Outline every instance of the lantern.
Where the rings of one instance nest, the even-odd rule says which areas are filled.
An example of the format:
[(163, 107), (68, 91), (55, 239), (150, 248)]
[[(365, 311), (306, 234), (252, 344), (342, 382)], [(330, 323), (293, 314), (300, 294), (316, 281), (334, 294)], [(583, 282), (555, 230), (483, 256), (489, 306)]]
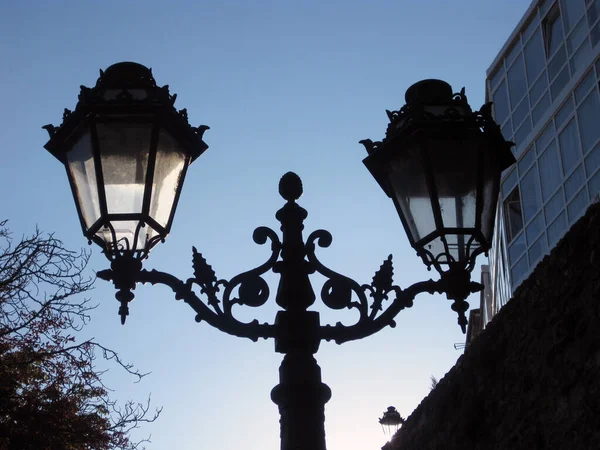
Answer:
[(133, 62), (120, 62), (101, 72), (94, 88), (82, 86), (77, 105), (74, 111), (65, 110), (62, 124), (58, 127), (46, 125), (51, 138), (44, 147), (65, 165), (84, 235), (99, 245), (110, 260), (126, 255), (141, 260), (147, 256), (151, 248), (166, 237), (171, 228), (175, 211), (189, 164), (208, 148), (201, 137), (208, 126), (193, 127), (189, 125), (186, 110), (177, 111), (173, 106), (177, 95), (170, 95), (168, 86), (158, 87), (149, 68)]
[(491, 104), (486, 104), (477, 112), (472, 111), (463, 90), (454, 95), (449, 84), (439, 80), (423, 80), (410, 87), (406, 93), (406, 105), (398, 111), (387, 111), (390, 120), (384, 140), (380, 142), (362, 141), (369, 153), (364, 163), (388, 196), (392, 198), (411, 244), (428, 267), (433, 266), (441, 273), (466, 269), (471, 271), (477, 255), (490, 249), (501, 173), (516, 161), (510, 150), (511, 143), (506, 141), (491, 116)]

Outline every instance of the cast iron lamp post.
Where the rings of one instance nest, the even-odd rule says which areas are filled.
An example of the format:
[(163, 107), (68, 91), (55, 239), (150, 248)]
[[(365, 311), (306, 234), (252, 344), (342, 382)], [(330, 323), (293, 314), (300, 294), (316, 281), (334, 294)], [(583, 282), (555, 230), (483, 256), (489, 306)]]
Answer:
[[(202, 255), (193, 249), (193, 276), (185, 281), (167, 273), (141, 268), (152, 247), (165, 239), (169, 231), (188, 166), (208, 148), (202, 138), (207, 126), (190, 127), (185, 109), (176, 111), (168, 86), (158, 87), (149, 68), (127, 61), (108, 67), (92, 89), (82, 86), (75, 111), (65, 109), (61, 126), (46, 125), (51, 138), (45, 147), (65, 165), (85, 237), (101, 246), (112, 267), (97, 274), (99, 278), (114, 282), (121, 320), (124, 324), (137, 282), (170, 286), (177, 300), (183, 300), (195, 310), (197, 323), (204, 321), (224, 332), (249, 339), (274, 338), (276, 352), (285, 354), (280, 369), (280, 383), (271, 391), (271, 398), (279, 406), (282, 450), (325, 450), (324, 406), (331, 396), (330, 388), (321, 381), (320, 369), (314, 357), (322, 340), (341, 343), (369, 336), (388, 326), (395, 326), (395, 317), (402, 309), (411, 307), (417, 293), (447, 293), (464, 332), (466, 324), (467, 296), (482, 286), (469, 280), (476, 256), (490, 248), (501, 171), (515, 163), (509, 145), (492, 119), (490, 104), (473, 113), (463, 92), (454, 95), (447, 82), (426, 79), (412, 86), (406, 93), (407, 104), (398, 111), (387, 112), (390, 120), (385, 137), (381, 142), (362, 141), (370, 155), (363, 161), (386, 193), (393, 199), (411, 243), (426, 265), (440, 271), (441, 279), (419, 282), (405, 289), (393, 284), (392, 255), (383, 262), (370, 284), (360, 284), (324, 266), (315, 255), (316, 246), (329, 247), (333, 236), (323, 229), (312, 232), (305, 241), (302, 234), (307, 211), (296, 203), (303, 190), (300, 178), (290, 171), (281, 178), (278, 190), (286, 202), (275, 216), (281, 223), (282, 239), (271, 229), (259, 226), (252, 237), (260, 245), (270, 242), (271, 253), (266, 262), (229, 280), (218, 279)], [(281, 275), (275, 301), (281, 308), (273, 324), (238, 321), (233, 314), (234, 305), (259, 307), (269, 299), (269, 288), (262, 276), (269, 270)], [(319, 312), (307, 310), (316, 300), (309, 276), (316, 271), (326, 278), (319, 298), (331, 309), (357, 308), (360, 317), (354, 325), (320, 325)], [(204, 302), (192, 288), (198, 285)]]

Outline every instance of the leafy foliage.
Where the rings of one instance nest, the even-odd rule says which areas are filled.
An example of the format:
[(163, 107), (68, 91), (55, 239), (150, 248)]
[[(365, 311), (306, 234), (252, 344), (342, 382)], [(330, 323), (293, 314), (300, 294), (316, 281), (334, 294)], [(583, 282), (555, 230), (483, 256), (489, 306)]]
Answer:
[(149, 414), (149, 400), (143, 404), (128, 401), (123, 406), (111, 399), (107, 388), (102, 382), (103, 371), (97, 369), (95, 363), (97, 356), (112, 361), (137, 379), (145, 376), (130, 365), (123, 362), (116, 352), (92, 340), (78, 342), (75, 335), (89, 322), (89, 313), (95, 306), (81, 296), (92, 288), (93, 280), (85, 277), (84, 271), (90, 255), (84, 251), (77, 253), (65, 249), (61, 241), (50, 235), (45, 235), (38, 231), (15, 242), (6, 226), (6, 222), (0, 222), (0, 450), (61, 449), (70, 450), (140, 449), (144, 441), (132, 442), (129, 433), (143, 422), (152, 422), (159, 416), (160, 410)]

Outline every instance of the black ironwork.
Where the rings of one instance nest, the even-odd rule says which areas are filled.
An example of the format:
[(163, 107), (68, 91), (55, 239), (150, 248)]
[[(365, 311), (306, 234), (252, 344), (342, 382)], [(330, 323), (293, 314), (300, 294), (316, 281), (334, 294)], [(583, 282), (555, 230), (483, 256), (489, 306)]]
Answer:
[[(168, 273), (143, 269), (140, 260), (115, 258), (110, 269), (98, 272), (98, 278), (113, 282), (118, 291), (116, 297), (122, 303), (119, 312), (123, 322), (128, 312), (127, 303), (133, 299), (132, 291), (137, 283), (163, 284), (171, 288), (177, 300), (184, 300), (196, 313), (196, 322), (206, 322), (225, 333), (253, 340), (275, 338), (275, 351), (285, 354), (280, 370), (280, 384), (273, 389), (271, 396), (280, 409), (281, 421), (282, 450), (297, 449), (300, 442), (309, 443), (312, 449), (325, 449), (324, 420), (324, 406), (332, 393), (321, 380), (320, 369), (314, 357), (322, 340), (333, 341), (339, 344), (371, 335), (388, 326), (395, 327), (395, 316), (403, 309), (411, 307), (415, 296), (423, 292), (465, 296), (482, 289), (481, 284), (470, 281), (469, 271), (459, 278), (423, 281), (403, 289), (393, 283), (393, 267), (391, 254), (383, 263), (369, 284), (361, 284), (330, 269), (320, 262), (315, 252), (317, 246), (327, 248), (332, 242), (332, 235), (324, 230), (313, 231), (304, 242), (302, 234), (307, 211), (295, 202), (302, 193), (302, 182), (296, 174), (289, 172), (281, 178), (279, 190), (286, 203), (275, 215), (281, 223), (282, 241), (271, 228), (258, 227), (252, 237), (257, 244), (263, 245), (269, 242), (271, 254), (263, 264), (228, 280), (218, 279), (213, 269), (194, 247), (192, 256), (194, 276), (184, 281)], [(269, 288), (263, 276), (269, 270), (281, 275), (275, 300), (282, 309), (277, 314), (274, 324), (238, 321), (233, 313), (234, 305), (254, 307), (262, 306), (269, 299)], [(320, 297), (326, 307), (333, 309), (356, 309), (360, 314), (355, 324), (320, 325), (319, 312), (307, 310), (316, 297), (308, 276), (316, 272), (326, 277)], [(193, 287), (199, 287), (199, 295)]]
[[(182, 300), (194, 310), (196, 322), (205, 322), (228, 334), (253, 340), (274, 338), (276, 351), (285, 355), (279, 370), (280, 381), (270, 395), (281, 411), (281, 450), (325, 450), (324, 407), (331, 396), (330, 388), (322, 382), (320, 368), (314, 356), (323, 340), (341, 343), (369, 336), (388, 326), (395, 327), (397, 313), (411, 306), (419, 293), (445, 293), (459, 317), (458, 321), (464, 333), (466, 326), (467, 295), (482, 289), (482, 285), (469, 280), (475, 256), (486, 248), (498, 193), (497, 170), (515, 159), (501, 151), (508, 148), (490, 114), (489, 104), (473, 114), (462, 91), (454, 95), (446, 83), (429, 80), (416, 84), (406, 92), (407, 105), (398, 111), (388, 112), (390, 122), (383, 142), (362, 141), (370, 155), (364, 162), (389, 196), (391, 187), (388, 177), (389, 150), (402, 151), (400, 143), (419, 147), (428, 137), (420, 133), (443, 140), (463, 131), (475, 131), (474, 148), (486, 144), (499, 150), (493, 160), (477, 157), (477, 222), (475, 228), (466, 228), (460, 222), (453, 228), (444, 227), (429, 160), (423, 165), (437, 230), (430, 235), (415, 238), (406, 218), (401, 216), (410, 241), (428, 266), (433, 265), (441, 272), (441, 279), (422, 281), (403, 289), (394, 283), (392, 255), (385, 259), (369, 284), (361, 284), (325, 266), (316, 255), (316, 247), (327, 248), (333, 243), (331, 233), (317, 229), (304, 240), (303, 231), (307, 211), (296, 202), (303, 193), (302, 181), (291, 171), (280, 178), (279, 191), (286, 203), (275, 215), (281, 224), (281, 237), (271, 228), (257, 227), (252, 238), (259, 245), (270, 244), (270, 254), (264, 263), (228, 280), (220, 279), (201, 253), (192, 248), (193, 276), (184, 280), (165, 272), (144, 269), (142, 263), (154, 245), (165, 238), (170, 229), (188, 165), (209, 147), (201, 138), (207, 126), (190, 127), (186, 109), (177, 111), (173, 106), (176, 96), (169, 93), (168, 86), (157, 87), (150, 69), (135, 63), (118, 63), (101, 72), (95, 88), (82, 87), (75, 111), (64, 110), (62, 126), (45, 125), (51, 137), (45, 148), (65, 164), (85, 236), (100, 245), (111, 262), (111, 268), (97, 273), (98, 277), (114, 283), (122, 324), (126, 320), (137, 283), (161, 284), (171, 288), (176, 300)], [(129, 158), (134, 168), (122, 184), (133, 183), (143, 190), (141, 211), (111, 211), (107, 199), (105, 178), (111, 175), (102, 159), (116, 154)], [(174, 198), (169, 200), (167, 217), (158, 220), (150, 206), (161, 183), (157, 158), (159, 151), (172, 156), (179, 151), (186, 158), (173, 186)], [(131, 150), (125, 145), (101, 146), (98, 124), (116, 123), (122, 133), (130, 125), (146, 124), (151, 130), (147, 153)], [(270, 299), (270, 289), (263, 275), (270, 271), (280, 275), (275, 301), (280, 307), (273, 324), (239, 321), (234, 314), (235, 307), (260, 307)], [(308, 309), (318, 298), (309, 279), (316, 272), (325, 278), (319, 297), (326, 307), (334, 310), (355, 309), (359, 316), (353, 324), (321, 325), (319, 313)], [(459, 264), (455, 261), (446, 238), (446, 234), (459, 234)], [(439, 237), (444, 243), (443, 258), (426, 249), (425, 245)], [(114, 227), (117, 222), (128, 224), (128, 237)], [(493, 181), (484, 198), (481, 190), (484, 179)], [(173, 145), (160, 145), (163, 134), (172, 140)], [(481, 222), (485, 201), (487, 210), (486, 229)], [(79, 191), (88, 188), (92, 202)], [(395, 193), (394, 202), (401, 213), (400, 201)], [(143, 155), (147, 155), (146, 165), (138, 160)], [(447, 270), (441, 270), (441, 264), (448, 264)], [(85, 137), (85, 146), (77, 147)]]

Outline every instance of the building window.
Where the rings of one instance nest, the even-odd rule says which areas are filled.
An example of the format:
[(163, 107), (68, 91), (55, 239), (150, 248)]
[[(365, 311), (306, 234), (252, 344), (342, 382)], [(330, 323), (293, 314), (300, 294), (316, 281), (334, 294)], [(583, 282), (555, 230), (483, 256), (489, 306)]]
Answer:
[(558, 158), (556, 141), (552, 141), (554, 142), (549, 146), (539, 158), (538, 164), (540, 173), (542, 196), (544, 200), (548, 200), (555, 191), (562, 180), (562, 176)]
[(592, 88), (596, 83), (596, 79), (593, 68), (587, 74), (583, 80), (578, 85), (574, 92), (576, 102), (579, 104), (583, 98), (585, 98), (587, 94)]
[(532, 119), (534, 126), (543, 116), (543, 115), (547, 110), (550, 105), (550, 97), (549, 93), (546, 93), (533, 109), (532, 114)]
[(588, 24), (584, 17), (582, 18), (577, 26), (570, 35), (567, 40), (567, 45), (570, 55), (572, 55), (586, 38), (587, 38), (588, 34)]
[(563, 211), (564, 203), (564, 198), (562, 189), (559, 189), (554, 195), (547, 203), (545, 207), (545, 212), (546, 222), (550, 223)]
[(555, 245), (555, 244), (565, 231), (566, 227), (566, 213), (563, 211), (558, 217), (548, 228), (548, 242), (551, 247)]
[(565, 48), (562, 44), (559, 49), (552, 58), (548, 64), (548, 75), (550, 80), (554, 79), (564, 65), (567, 59), (566, 56), (566, 52)]
[(530, 246), (528, 254), (530, 262), (533, 266), (538, 260), (545, 252), (547, 247), (546, 242), (546, 237), (544, 233), (539, 239)]
[(587, 195), (587, 191), (584, 187), (579, 193), (571, 202), (567, 207), (567, 211), (570, 223), (572, 224), (576, 222), (578, 218), (582, 215), (585, 210), (585, 207), (589, 204)]
[(523, 228), (523, 220), (521, 204), (519, 191), (519, 187), (517, 185), (507, 197), (504, 203), (505, 215), (507, 226), (507, 236), (508, 242), (511, 242), (514, 238)]
[(559, 136), (560, 152), (563, 170), (563, 175), (567, 176), (575, 166), (581, 159), (579, 148), (579, 140), (576, 128), (575, 120), (572, 120), (562, 131)]
[(586, 0), (586, 2), (589, 6), (588, 13), (588, 21), (591, 27), (594, 23), (595, 23), (600, 15), (600, 1)]
[(552, 56), (562, 43), (563, 39), (563, 26), (558, 5), (556, 3), (549, 12), (543, 22), (543, 28), (546, 52), (547, 57)]
[(494, 108), (495, 120), (500, 124), (504, 123), (507, 118), (509, 114), (509, 107), (507, 94), (506, 89), (506, 83), (502, 82), (498, 89), (493, 95), (493, 104)]
[(541, 207), (541, 196), (539, 192), (539, 177), (537, 171), (537, 166), (535, 163), (532, 168), (525, 174), (521, 181), (521, 191), (523, 219), (527, 222), (534, 217)]
[(535, 81), (537, 77), (543, 70), (546, 64), (542, 37), (541, 32), (538, 31), (525, 46), (524, 53), (527, 75), (530, 86)]
[(522, 279), (528, 271), (528, 264), (527, 257), (523, 256), (511, 269), (511, 276), (513, 287), (516, 287), (517, 285)]
[(545, 128), (536, 140), (536, 148), (538, 153), (540, 153), (553, 141), (555, 134), (553, 125), (551, 121), (550, 121), (549, 125)]
[(527, 83), (525, 75), (525, 69), (522, 57), (519, 57), (508, 71), (508, 84), (511, 104), (513, 110), (527, 92)]
[(565, 194), (567, 201), (569, 201), (584, 183), (585, 179), (583, 165), (579, 165), (577, 169), (573, 171), (573, 172), (565, 182), (564, 184)]
[(577, 114), (579, 121), (579, 125), (584, 154), (596, 143), (596, 142), (600, 135), (600, 128), (598, 125), (598, 118), (600, 114), (600, 103), (597, 91), (593, 90), (583, 102), (579, 105)]
[(551, 88), (550, 88), (553, 99), (557, 98), (562, 90), (570, 79), (569, 67), (566, 65), (560, 73), (552, 83)]
[(529, 93), (530, 97), (531, 105), (535, 104), (538, 99), (544, 94), (548, 85), (547, 79), (545, 75), (541, 75), (535, 83), (531, 88)]
[(569, 96), (566, 102), (562, 106), (555, 116), (555, 125), (558, 130), (563, 124), (564, 124), (574, 111), (575, 107), (571, 96)]
[(592, 175), (600, 165), (600, 144), (597, 144), (587, 157), (585, 159), (585, 168), (588, 176)]
[(583, 0), (561, 0), (561, 4), (564, 14), (567, 31), (573, 28), (573, 27), (583, 15), (585, 11), (585, 5)]

